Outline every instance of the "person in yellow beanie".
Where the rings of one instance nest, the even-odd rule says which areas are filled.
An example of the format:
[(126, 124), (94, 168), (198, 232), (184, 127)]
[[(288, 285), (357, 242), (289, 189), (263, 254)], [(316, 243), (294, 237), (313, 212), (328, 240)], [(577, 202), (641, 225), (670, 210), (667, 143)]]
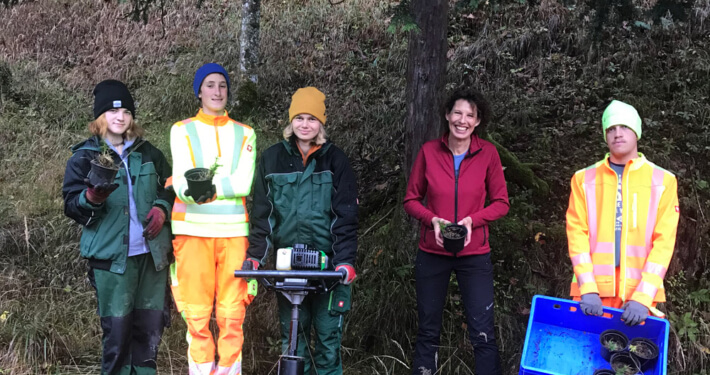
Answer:
[[(255, 270), (268, 260), (269, 250), (304, 245), (327, 254), (330, 263), (328, 268), (344, 273), (343, 282), (327, 294), (308, 295), (301, 304), (299, 325), (303, 328), (299, 335), (297, 355), (306, 358), (304, 374), (343, 374), (340, 350), (344, 315), (350, 309), (351, 301), (350, 283), (357, 277), (354, 269), (357, 247), (358, 210), (356, 177), (344, 152), (326, 139), (325, 95), (313, 86), (297, 90), (293, 95), (289, 113), (290, 122), (283, 132), (284, 140), (265, 150), (259, 160), (253, 190), (254, 194), (252, 211), (250, 217), (249, 246), (242, 270)], [(287, 351), (291, 314), (291, 306), (284, 296), (278, 295), (278, 300), (283, 352)], [(312, 327), (316, 334), (314, 351), (309, 348)]]
[(642, 122), (636, 108), (626, 103), (614, 99), (602, 115), (602, 128), (609, 151), (604, 159), (591, 166), (576, 172), (571, 181), (571, 193), (566, 217), (569, 253), (575, 274), (571, 286), (571, 295), (580, 302), (580, 308), (586, 315), (603, 315), (603, 306), (625, 309), (621, 317), (627, 325), (635, 325), (644, 321), (650, 312), (662, 318), (663, 314), (655, 308), (656, 303), (665, 301), (663, 281), (674, 250), (679, 214), (676, 176), (647, 160), (638, 150), (637, 142), (641, 138)]

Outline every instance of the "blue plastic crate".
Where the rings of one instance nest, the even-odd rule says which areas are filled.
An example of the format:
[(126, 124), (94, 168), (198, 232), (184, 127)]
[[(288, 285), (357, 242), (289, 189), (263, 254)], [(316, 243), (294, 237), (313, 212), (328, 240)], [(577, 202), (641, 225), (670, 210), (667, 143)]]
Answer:
[(575, 301), (537, 295), (533, 299), (519, 374), (530, 375), (592, 375), (595, 369), (611, 367), (602, 357), (600, 353), (599, 334), (607, 329), (616, 329), (626, 334), (629, 338), (644, 337), (654, 341), (659, 347), (659, 355), (655, 364), (643, 373), (646, 375), (666, 375), (669, 324), (667, 320), (651, 317), (647, 318), (644, 324), (631, 327), (625, 325), (621, 319), (622, 310), (604, 307), (605, 316), (586, 316), (579, 308), (579, 303)]

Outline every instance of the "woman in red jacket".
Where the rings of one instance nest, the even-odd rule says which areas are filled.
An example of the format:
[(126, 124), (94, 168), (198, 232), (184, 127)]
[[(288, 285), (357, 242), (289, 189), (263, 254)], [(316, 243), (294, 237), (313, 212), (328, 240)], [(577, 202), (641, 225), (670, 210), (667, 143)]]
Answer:
[[(444, 134), (441, 138), (429, 141), (423, 145), (413, 166), (404, 201), (404, 208), (407, 213), (421, 222), (420, 238), (415, 270), (419, 324), (412, 374), (437, 373), (436, 355), (439, 344), (443, 310), (451, 273), (455, 271), (465, 309), (470, 338), (474, 348), (476, 375), (501, 375), (500, 362), (494, 328), (494, 308), (493, 272), (488, 237), (488, 223), (505, 216), (509, 208), (508, 196), (500, 158), (494, 146), (479, 137), (491, 116), (489, 104), (480, 93), (472, 91), (457, 91), (446, 101)], [(455, 254), (444, 249), (440, 226), (453, 223), (465, 226), (467, 231), (463, 250)], [(486, 197), (490, 203), (485, 206)]]

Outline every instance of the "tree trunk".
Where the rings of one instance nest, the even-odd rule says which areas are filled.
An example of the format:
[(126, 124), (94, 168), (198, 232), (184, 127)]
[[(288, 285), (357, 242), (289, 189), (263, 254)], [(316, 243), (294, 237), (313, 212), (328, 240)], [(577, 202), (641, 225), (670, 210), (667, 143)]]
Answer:
[(242, 17), (240, 41), (240, 82), (249, 81), (253, 83), (257, 83), (258, 77), (257, 72), (257, 68), (259, 60), (260, 22), (260, 0), (242, 0)]
[(236, 95), (236, 106), (233, 113), (237, 118), (249, 117), (259, 106), (259, 100), (257, 88), (258, 75), (260, 33), (260, 0), (242, 0), (241, 26), (240, 39), (239, 74), (238, 87)]
[(407, 106), (405, 130), (405, 172), (408, 179), (415, 157), (423, 143), (438, 136), (440, 132), (441, 110), (446, 72), (446, 63), (448, 16), (448, 0), (411, 0), (410, 11), (418, 29), (410, 31), (409, 41), (407, 75)]

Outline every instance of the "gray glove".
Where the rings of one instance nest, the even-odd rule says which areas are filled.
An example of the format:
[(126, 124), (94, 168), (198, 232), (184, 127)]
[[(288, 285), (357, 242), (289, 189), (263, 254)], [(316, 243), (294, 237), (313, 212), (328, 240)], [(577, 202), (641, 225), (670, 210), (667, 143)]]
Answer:
[(624, 311), (621, 317), (625, 324), (629, 326), (634, 326), (639, 324), (647, 318), (649, 311), (647, 307), (635, 301), (628, 301), (623, 307)]
[(599, 316), (603, 315), (603, 310), (602, 303), (601, 299), (597, 293), (588, 293), (581, 296), (580, 308), (581, 308), (585, 315), (594, 315)]

